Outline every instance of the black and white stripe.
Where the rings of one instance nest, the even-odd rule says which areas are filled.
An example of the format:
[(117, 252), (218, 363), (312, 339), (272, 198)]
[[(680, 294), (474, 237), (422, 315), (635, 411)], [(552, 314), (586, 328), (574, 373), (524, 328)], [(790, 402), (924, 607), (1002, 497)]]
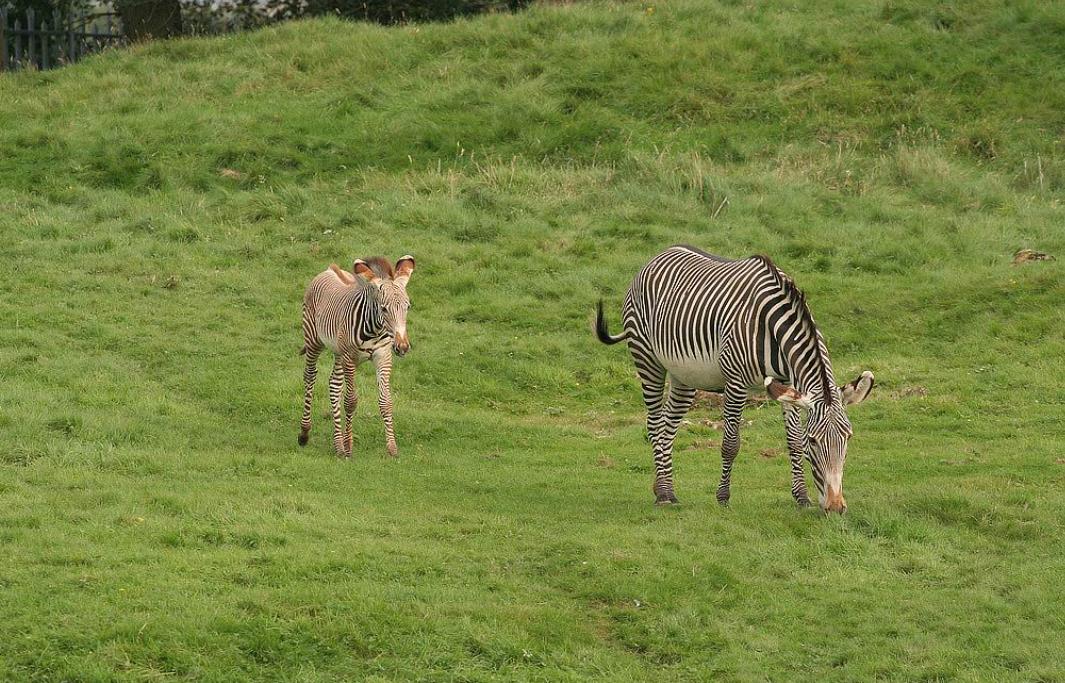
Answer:
[[(835, 383), (824, 341), (808, 309), (802, 291), (764, 255), (732, 261), (690, 246), (676, 245), (655, 257), (636, 275), (623, 304), (623, 332), (616, 336), (609, 335), (600, 301), (596, 327), (599, 340), (610, 345), (626, 340), (639, 376), (648, 413), (647, 429), (653, 445), (656, 474), (653, 488), (658, 504), (676, 503), (673, 486), (672, 447), (679, 424), (693, 402), (696, 389), (724, 392), (722, 456), (722, 474), (716, 497), (722, 503), (729, 501), (731, 472), (738, 451), (741, 412), (751, 389), (766, 387), (784, 406), (788, 448), (792, 465), (792, 494), (801, 505), (809, 504), (802, 466), (804, 454), (810, 461), (823, 508), (843, 510), (842, 470), (851, 429), (842, 403), (862, 401), (872, 388), (872, 374), (865, 373), (842, 393)], [(805, 431), (798, 411), (800, 407), (809, 410)]]

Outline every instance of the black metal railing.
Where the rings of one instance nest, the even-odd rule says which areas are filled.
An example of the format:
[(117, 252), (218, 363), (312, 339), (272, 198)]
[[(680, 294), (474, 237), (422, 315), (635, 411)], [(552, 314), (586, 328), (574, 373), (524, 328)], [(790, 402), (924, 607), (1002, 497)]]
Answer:
[(18, 14), (6, 8), (0, 7), (0, 71), (23, 69), (35, 69), (44, 70), (76, 62), (85, 56), (109, 47), (126, 44), (126, 40), (119, 17), (114, 12), (86, 13), (62, 15), (57, 12), (48, 17), (41, 17), (32, 10)]

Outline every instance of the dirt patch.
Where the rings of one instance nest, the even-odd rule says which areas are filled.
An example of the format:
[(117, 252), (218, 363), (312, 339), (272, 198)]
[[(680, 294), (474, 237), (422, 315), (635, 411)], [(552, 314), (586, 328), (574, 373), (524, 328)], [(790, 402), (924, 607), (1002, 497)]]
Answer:
[[(724, 426), (724, 422), (719, 420), (705, 419), (699, 421), (699, 423), (716, 431), (721, 431)], [(749, 426), (753, 423), (749, 420), (741, 420), (741, 427)]]
[(894, 391), (890, 394), (893, 399), (923, 398), (929, 395), (929, 390), (925, 387), (916, 385), (914, 386), (903, 387)]
[(697, 390), (693, 407), (721, 408), (723, 404), (723, 395), (719, 393)]
[(1013, 265), (1018, 265), (1029, 262), (1036, 261), (1044, 261), (1055, 260), (1053, 256), (1046, 253), (1037, 251), (1032, 249), (1021, 249), (1015, 253), (1012, 261)]

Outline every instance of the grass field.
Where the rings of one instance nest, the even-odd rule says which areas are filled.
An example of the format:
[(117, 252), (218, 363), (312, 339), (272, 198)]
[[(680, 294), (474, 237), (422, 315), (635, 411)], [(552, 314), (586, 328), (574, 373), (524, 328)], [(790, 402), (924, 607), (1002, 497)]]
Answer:
[[(394, 680), (1065, 681), (1065, 637), (1065, 6), (1055, 2), (774, 1), (756, 3), (679, 1), (541, 7), (445, 25), (385, 28), (329, 21), (303, 22), (221, 39), (162, 42), (110, 53), (59, 71), (0, 76), (0, 675), (4, 680)], [(847, 515), (828, 517), (793, 506), (779, 410), (748, 408), (729, 509), (713, 502), (719, 469), (718, 409), (699, 405), (677, 439), (677, 507), (656, 509), (638, 385), (625, 349), (600, 346), (589, 329), (595, 300), (605, 298), (613, 328), (632, 274), (663, 247), (682, 240), (729, 257), (767, 252), (805, 288), (841, 380), (869, 367), (879, 379), (872, 398), (849, 412), (855, 429), (846, 470)], [(387, 459), (370, 373), (362, 367), (354, 459), (332, 457), (323, 371), (309, 447), (296, 447), (301, 391), (299, 304), (304, 283), (332, 261), (411, 252), (419, 261), (410, 285), (412, 350), (394, 369), (399, 460)], [(1010, 265), (1021, 247), (1053, 253), (1058, 260)]]

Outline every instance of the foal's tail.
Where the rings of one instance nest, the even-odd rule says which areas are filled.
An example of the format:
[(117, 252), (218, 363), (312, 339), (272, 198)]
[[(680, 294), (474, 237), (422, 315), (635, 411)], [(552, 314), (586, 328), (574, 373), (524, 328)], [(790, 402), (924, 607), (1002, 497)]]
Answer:
[(615, 344), (627, 339), (628, 335), (627, 331), (622, 331), (622, 333), (614, 337), (610, 334), (605, 320), (602, 300), (600, 299), (597, 306), (596, 324), (595, 329), (598, 339), (603, 343), (609, 345)]

